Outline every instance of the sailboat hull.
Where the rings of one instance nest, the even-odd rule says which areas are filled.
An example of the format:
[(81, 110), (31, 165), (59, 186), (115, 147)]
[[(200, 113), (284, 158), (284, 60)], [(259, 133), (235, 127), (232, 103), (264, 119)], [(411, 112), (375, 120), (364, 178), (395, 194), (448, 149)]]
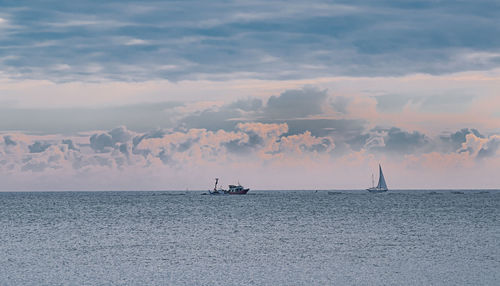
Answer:
[(387, 190), (389, 189), (373, 188), (372, 188), (365, 189), (371, 193), (381, 193), (389, 191)]

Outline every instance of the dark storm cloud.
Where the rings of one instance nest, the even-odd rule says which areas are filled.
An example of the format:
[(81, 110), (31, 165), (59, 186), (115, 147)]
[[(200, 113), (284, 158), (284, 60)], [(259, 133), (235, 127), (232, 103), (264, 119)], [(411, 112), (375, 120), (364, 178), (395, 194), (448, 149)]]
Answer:
[(257, 78), (299, 78), (332, 75), (396, 75), (419, 72), (438, 73), (498, 67), (499, 59), (494, 57), (478, 61), (461, 59), (460, 54), (471, 52), (498, 52), (500, 48), (500, 19), (500, 4), (496, 1), (337, 1), (276, 1), (272, 2), (236, 1), (99, 1), (86, 0), (82, 1), (38, 1), (27, 4), (22, 1), (2, 2), (0, 47), (1, 70), (18, 77), (47, 78), (56, 81), (102, 79), (138, 80), (156, 78), (179, 80), (199, 76), (218, 78), (236, 72), (246, 72)]
[(43, 152), (51, 146), (51, 144), (44, 142), (37, 141), (31, 145), (28, 146), (30, 154), (31, 153), (39, 153)]

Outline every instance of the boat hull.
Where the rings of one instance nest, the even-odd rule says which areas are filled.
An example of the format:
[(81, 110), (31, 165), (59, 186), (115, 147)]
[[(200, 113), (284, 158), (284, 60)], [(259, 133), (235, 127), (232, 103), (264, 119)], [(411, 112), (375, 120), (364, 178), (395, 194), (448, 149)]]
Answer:
[(371, 193), (381, 193), (389, 191), (387, 190), (389, 189), (375, 188), (369, 188), (365, 190), (369, 191)]
[(226, 194), (233, 195), (241, 195), (248, 194), (246, 193), (250, 190), (248, 189), (242, 189), (244, 190), (232, 191), (227, 191)]
[(209, 194), (212, 195), (243, 195), (247, 194), (250, 189), (245, 189), (241, 190), (231, 191), (226, 190), (210, 191), (209, 189)]

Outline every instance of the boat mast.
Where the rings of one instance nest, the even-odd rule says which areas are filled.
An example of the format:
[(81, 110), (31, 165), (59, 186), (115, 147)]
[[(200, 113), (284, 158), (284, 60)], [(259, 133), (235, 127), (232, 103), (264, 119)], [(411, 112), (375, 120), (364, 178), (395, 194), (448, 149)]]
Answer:
[(372, 189), (374, 186), (374, 175), (372, 172)]
[(217, 186), (219, 178), (215, 178), (215, 182), (214, 191), (217, 191)]

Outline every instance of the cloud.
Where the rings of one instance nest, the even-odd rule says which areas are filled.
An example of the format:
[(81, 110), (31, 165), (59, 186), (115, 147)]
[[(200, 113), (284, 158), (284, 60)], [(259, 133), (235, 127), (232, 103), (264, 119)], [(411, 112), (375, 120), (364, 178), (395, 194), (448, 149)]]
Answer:
[[(176, 115), (173, 109), (183, 104), (176, 102), (142, 103), (127, 105), (123, 105), (118, 102), (116, 106), (76, 108), (0, 108), (0, 130), (21, 130), (34, 131), (46, 133), (63, 133), (72, 134), (76, 132), (111, 128), (121, 125), (126, 125), (130, 128), (140, 131), (145, 131), (150, 130), (151, 126), (156, 126), (165, 128), (173, 126), (172, 118)], [(34, 100), (40, 100), (37, 96)]]
[(306, 133), (296, 135), (284, 136), (279, 140), (277, 150), (274, 151), (273, 154), (281, 153), (284, 154), (294, 154), (294, 155), (306, 153), (327, 153), (331, 151), (335, 148), (335, 145), (332, 138), (326, 137), (318, 137), (312, 136), (310, 132), (304, 132)]
[(106, 134), (95, 134), (90, 137), (90, 145), (93, 150), (97, 152), (103, 153), (110, 152), (112, 149), (113, 145), (112, 138), (110, 135)]
[(37, 141), (31, 145), (28, 146), (30, 154), (31, 153), (39, 153), (43, 152), (52, 145), (48, 143)]
[(383, 95), (375, 97), (377, 101), (377, 109), (382, 112), (402, 112), (406, 108), (410, 107), (420, 111), (438, 113), (463, 113), (471, 104), (475, 98), (474, 96), (455, 92), (456, 93), (431, 95), (395, 95), (393, 94)]
[[(293, 144), (298, 144), (302, 153), (313, 152), (323, 152), (334, 147), (332, 139), (315, 137), (308, 133), (290, 136), (283, 135), (288, 131), (287, 124), (239, 123), (235, 129), (231, 131), (219, 130), (215, 132), (204, 129), (190, 129), (185, 131), (163, 130), (158, 130), (146, 133), (134, 133), (123, 126), (104, 132), (92, 134), (85, 138), (79, 137), (68, 138), (40, 136), (16, 135), (19, 139), (15, 145), (7, 141), (1, 146), (1, 153), (8, 155), (3, 165), (14, 163), (19, 171), (42, 172), (47, 169), (63, 169), (67, 172), (71, 169), (80, 172), (94, 167), (119, 168), (127, 168), (135, 166), (142, 168), (152, 168), (160, 164), (173, 166), (187, 164), (196, 164), (206, 160), (231, 160), (232, 153), (238, 156), (258, 155), (257, 157), (268, 152), (280, 153), (287, 152), (294, 152)], [(14, 135), (4, 135), (4, 138), (15, 138)], [(18, 148), (15, 152), (11, 148)]]
[[(448, 136), (444, 137), (444, 142), (453, 148), (450, 153), (450, 149), (441, 149), (443, 156), (449, 154), (459, 154), (466, 157), (469, 161), (474, 160), (481, 162), (490, 159), (494, 161), (498, 158), (500, 146), (500, 135), (494, 134), (487, 136), (482, 135), (480, 132), (474, 129), (464, 128)], [(460, 145), (459, 149), (455, 149), (459, 143)], [(443, 140), (443, 135), (438, 139)], [(451, 137), (453, 141), (449, 142)]]
[(115, 128), (109, 131), (112, 141), (112, 144), (120, 143), (124, 143), (129, 141), (133, 136), (134, 134), (126, 129), (127, 128), (123, 126), (121, 127)]
[(315, 119), (319, 117), (331, 117), (328, 113), (333, 108), (334, 112), (344, 115), (348, 113), (347, 109), (352, 100), (342, 96), (328, 96), (327, 91), (311, 87), (303, 87), (305, 88), (288, 90), (278, 95), (272, 95), (264, 104), (260, 98), (249, 98), (237, 101), (221, 106), (211, 107), (182, 118), (179, 123), (183, 128), (202, 128), (213, 131), (221, 129), (227, 131), (234, 130), (239, 123), (250, 122), (258, 122), (270, 124), (278, 124), (287, 123), (289, 135), (299, 134), (309, 131), (315, 136), (333, 135), (345, 138), (352, 138), (364, 130), (365, 121), (358, 119)]
[(214, 131), (221, 129), (226, 130), (230, 130), (234, 129), (238, 122), (238, 121), (230, 119), (240, 118), (243, 115), (240, 111), (230, 107), (222, 107), (224, 108), (207, 109), (200, 112), (196, 114), (189, 115), (180, 120), (180, 126), (187, 128), (202, 128)]
[(126, 40), (125, 45), (129, 46), (138, 45), (143, 45), (148, 44), (148, 41), (147, 41), (140, 39), (131, 39), (127, 41)]
[(252, 111), (256, 111), (260, 110), (263, 105), (262, 100), (258, 98), (249, 98), (245, 99), (241, 99), (229, 104), (228, 108), (236, 108), (247, 112)]
[(352, 147), (352, 150), (366, 149), (373, 153), (382, 152), (389, 154), (415, 154), (429, 152), (433, 150), (432, 139), (428, 137), (424, 134), (417, 131), (409, 132), (396, 127), (388, 128), (382, 128), (378, 127), (373, 129), (372, 129), (365, 133), (361, 133), (357, 136), (347, 141)]
[(335, 111), (339, 112), (343, 114), (347, 114), (348, 112), (347, 108), (352, 101), (352, 99), (348, 97), (344, 96), (334, 96), (331, 101), (331, 105)]
[[(133, 138), (136, 134), (126, 129), (126, 127), (122, 126), (121, 127), (115, 128), (105, 133), (98, 134), (94, 134), (89, 138), (90, 146), (95, 152), (100, 153), (106, 153), (111, 152), (114, 150), (118, 150), (127, 156), (129, 152), (127, 143)], [(140, 140), (141, 139), (135, 139)]]
[[(154, 78), (166, 78), (177, 81), (195, 78), (228, 78), (239, 72), (253, 78), (284, 79), (339, 75), (395, 75), (419, 73), (444, 73), (477, 69), (487, 70), (498, 66), (497, 56), (500, 42), (495, 35), (499, 34), (498, 16), (499, 8), (494, 2), (484, 1), (475, 5), (464, 1), (450, 3), (426, 2), (419, 4), (402, 4), (398, 1), (386, 1), (379, 3), (364, 1), (349, 4), (327, 3), (321, 0), (311, 1), (306, 5), (300, 1), (288, 1), (285, 9), (282, 3), (254, 3), (213, 1), (209, 4), (202, 1), (189, 2), (159, 3), (154, 1), (98, 3), (87, 0), (79, 3), (59, 3), (47, 9), (47, 2), (25, 5), (21, 2), (14, 2), (3, 8), (0, 27), (3, 31), (2, 44), (16, 58), (2, 63), (0, 67), (14, 77), (48, 79), (55, 81), (93, 80), (97, 79), (142, 80)], [(55, 65), (70, 65), (70, 70), (49, 69)]]
[(244, 132), (240, 138), (234, 139), (224, 144), (228, 151), (243, 154), (249, 154), (259, 148), (265, 150), (272, 147), (269, 146), (278, 141), (281, 136), (288, 131), (288, 126), (285, 124), (274, 124), (252, 123), (240, 123), (236, 126), (238, 130)]
[(281, 119), (290, 118), (295, 118), (308, 117), (306, 116), (321, 114), (323, 110), (322, 109), (327, 97), (326, 90), (319, 90), (310, 87), (306, 87), (301, 90), (288, 90), (284, 92), (279, 96), (271, 96), (267, 102), (266, 107), (264, 111), (267, 116), (271, 118)]
[[(231, 103), (221, 106), (216, 106), (188, 115), (180, 120), (180, 125), (186, 128), (202, 128), (214, 131), (220, 129), (228, 131), (235, 129), (239, 122), (254, 121), (269, 123), (287, 123), (291, 120), (304, 119), (311, 116), (322, 115), (324, 111), (324, 107), (327, 103), (328, 94), (326, 90), (321, 90), (311, 87), (305, 87), (301, 89), (288, 90), (282, 93), (278, 96), (271, 96), (263, 106), (262, 99), (254, 98), (241, 99)], [(306, 130), (299, 130), (300, 134)]]
[(445, 144), (445, 150), (448, 151), (455, 152), (461, 148), (464, 142), (465, 144), (466, 141), (466, 137), (468, 134), (472, 134), (480, 138), (484, 138), (484, 136), (483, 135), (479, 133), (479, 131), (475, 129), (464, 128), (454, 133), (447, 135), (442, 135), (439, 137)]
[(62, 142), (62, 144), (66, 144), (67, 145), (69, 150), (73, 150), (78, 151), (78, 150), (75, 146), (72, 140), (70, 139), (63, 139)]
[(43, 162), (39, 162), (31, 161), (22, 166), (21, 170), (24, 171), (42, 172), (43, 171), (48, 167), (47, 163)]
[(478, 160), (497, 157), (497, 152), (500, 147), (500, 135), (491, 135), (487, 137), (480, 135), (479, 132), (469, 132), (465, 137), (465, 141), (462, 146), (459, 152), (463, 152), (467, 153), (472, 156)]
[[(42, 140), (23, 135), (16, 145), (4, 142), (3, 151), (8, 155), (11, 148), (19, 148), (13, 154), (18, 157), (13, 162), (30, 162), (36, 158), (37, 165), (30, 164), (26, 170), (30, 170), (38, 166), (55, 166), (50, 163), (60, 163), (64, 161), (78, 169), (83, 167), (96, 165), (110, 167), (139, 164), (144, 168), (160, 162), (164, 164), (174, 164), (195, 163), (201, 160), (218, 160), (222, 158), (230, 159), (234, 155), (241, 156), (255, 155), (263, 160), (279, 154), (290, 156), (305, 155), (311, 153), (330, 153), (336, 150), (337, 143), (351, 150), (365, 150), (365, 152), (393, 154), (416, 154), (436, 151), (433, 141), (443, 140), (443, 136), (433, 139), (417, 131), (409, 132), (394, 127), (389, 129), (375, 128), (349, 141), (345, 137), (333, 135), (318, 136), (307, 130), (301, 133), (290, 134), (287, 123), (269, 123), (247, 122), (237, 124), (233, 130), (229, 131), (222, 130), (212, 131), (204, 129), (172, 130), (157, 130), (145, 133), (135, 133), (123, 126), (104, 132), (91, 134), (86, 138), (55, 138)], [(445, 138), (456, 138), (454, 144), (461, 142), (460, 136), (466, 132), (466, 141), (461, 144), (461, 148), (470, 148), (479, 157), (493, 154), (498, 146), (495, 137), (485, 138), (476, 137), (475, 133), (467, 133), (469, 129), (463, 129)], [(14, 135), (3, 135), (10, 138)], [(80, 143), (74, 144), (77, 139)], [(461, 149), (454, 151), (460, 153)]]
[(306, 87), (300, 90), (288, 90), (284, 92), (279, 96), (271, 96), (268, 100), (265, 108), (264, 113), (267, 118), (281, 119), (294, 118), (300, 118), (307, 117), (311, 115), (317, 115), (323, 113), (323, 107), (326, 102), (327, 96), (326, 90), (320, 90), (310, 87)]
[[(233, 130), (182, 129), (158, 129), (143, 133), (132, 132), (123, 126), (108, 130), (72, 136), (60, 135), (34, 135), (18, 133), (3, 134), (4, 141), (0, 143), (0, 172), (6, 182), (32, 182), (39, 180), (55, 185), (66, 179), (72, 182), (78, 181), (80, 186), (105, 186), (110, 183), (125, 187), (120, 182), (124, 180), (133, 185), (133, 177), (138, 185), (156, 182), (167, 182), (160, 180), (165, 176), (175, 181), (182, 177), (183, 182), (193, 181), (186, 174), (194, 176), (226, 174), (255, 176), (272, 171), (283, 180), (289, 174), (314, 176), (315, 171), (327, 176), (326, 169), (339, 175), (348, 170), (354, 172), (362, 166), (374, 165), (381, 160), (394, 178), (398, 171), (420, 170), (425, 173), (426, 168), (438, 172), (454, 168), (477, 168), (482, 164), (494, 166), (499, 155), (500, 135), (483, 136), (479, 131), (465, 128), (449, 134), (432, 137), (416, 131), (408, 131), (395, 127), (370, 129), (364, 132), (352, 132), (359, 135), (347, 141), (340, 133), (318, 136), (309, 131), (291, 134), (287, 123), (238, 122)], [(7, 143), (5, 137), (17, 144)]]
[(392, 127), (394, 128), (389, 129), (384, 137), (384, 141), (385, 145), (384, 147), (386, 151), (390, 152), (403, 153), (413, 153), (416, 149), (425, 147), (429, 143), (429, 139), (423, 134), (417, 131), (409, 132), (404, 131), (398, 128)]
[(488, 140), (488, 142), (478, 151), (477, 155), (477, 159), (479, 159), (496, 156), (500, 146), (500, 137), (495, 137)]
[(7, 146), (10, 145), (14, 145), (14, 146), (18, 144), (13, 140), (12, 140), (11, 136), (5, 135), (7, 136), (2, 137), (4, 138), (4, 142)]
[(306, 131), (310, 131), (314, 136), (325, 136), (329, 135), (334, 136), (338, 138), (342, 138), (347, 140), (356, 136), (365, 131), (365, 121), (358, 119), (308, 119), (304, 120), (285, 120), (289, 126), (289, 134), (297, 134), (302, 133)]
[(231, 141), (224, 143), (224, 147), (230, 152), (246, 154), (250, 153), (253, 149), (257, 148), (262, 145), (263, 145), (264, 141), (259, 135), (251, 131), (247, 133), (245, 137), (231, 140)]

